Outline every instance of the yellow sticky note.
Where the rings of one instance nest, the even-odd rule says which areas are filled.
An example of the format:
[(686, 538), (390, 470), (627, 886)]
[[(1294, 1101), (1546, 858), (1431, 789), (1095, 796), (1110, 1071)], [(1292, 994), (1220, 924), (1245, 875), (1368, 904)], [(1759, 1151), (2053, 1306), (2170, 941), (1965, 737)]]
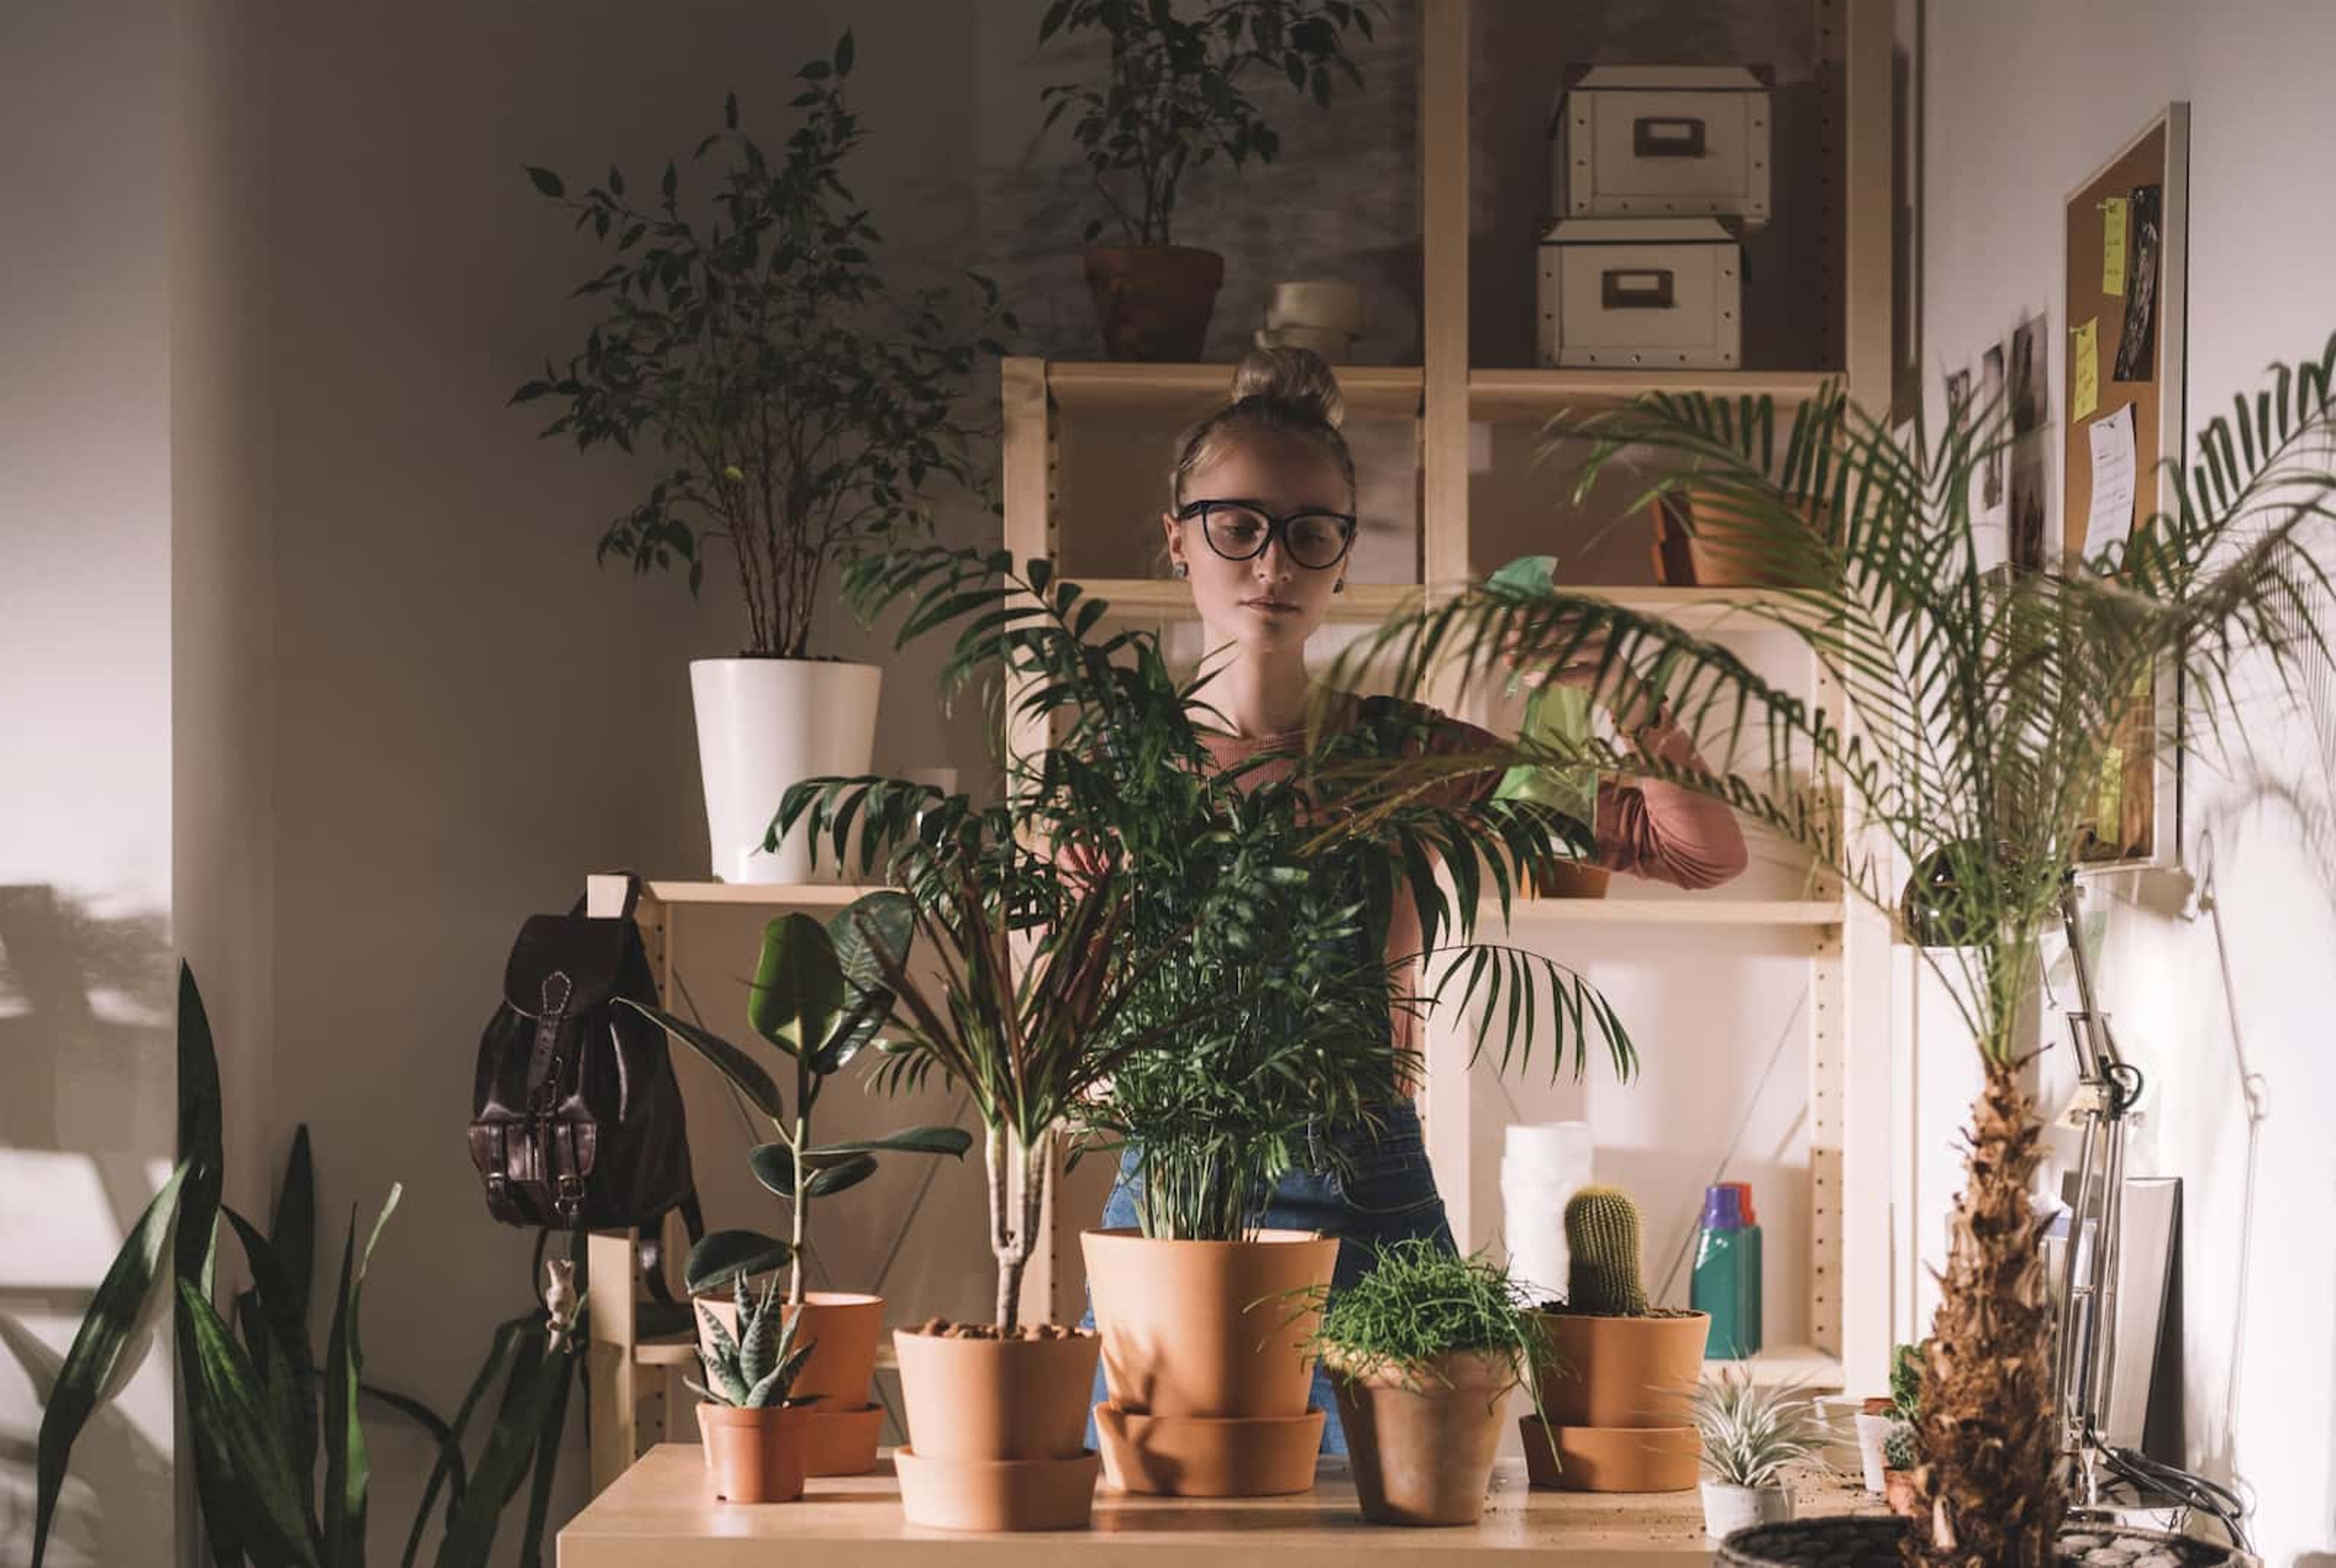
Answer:
[(2095, 317), (2088, 319), (2075, 329), (2070, 339), (2070, 378), (2072, 400), (2071, 420), (2082, 420), (2097, 413), (2098, 405), (2098, 320)]
[(2108, 198), (2101, 203), (2104, 220), (2102, 293), (2113, 297), (2122, 297), (2127, 264), (2127, 200), (2121, 198)]

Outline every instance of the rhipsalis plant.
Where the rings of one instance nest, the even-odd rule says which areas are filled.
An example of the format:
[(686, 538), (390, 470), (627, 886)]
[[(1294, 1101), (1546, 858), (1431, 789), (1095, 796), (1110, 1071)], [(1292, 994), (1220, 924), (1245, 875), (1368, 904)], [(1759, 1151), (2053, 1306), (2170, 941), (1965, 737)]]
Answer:
[(708, 1232), (692, 1248), (686, 1267), (686, 1286), (694, 1294), (784, 1266), (790, 1268), (788, 1303), (803, 1302), (813, 1203), (854, 1187), (874, 1174), (885, 1153), (961, 1156), (971, 1144), (970, 1134), (954, 1126), (920, 1125), (870, 1138), (820, 1144), (813, 1139), (813, 1116), (827, 1084), (875, 1040), (892, 1002), (874, 946), (906, 954), (914, 929), (910, 901), (895, 891), (868, 893), (823, 926), (806, 914), (776, 917), (766, 927), (747, 1008), (751, 1027), (793, 1067), (793, 1111), (755, 1054), (672, 1013), (627, 1001), (704, 1057), (770, 1125), (774, 1137), (750, 1150), (749, 1164), (758, 1182), (788, 1205), (792, 1228), (785, 1241), (744, 1228)]
[[(1584, 659), (1597, 666), (1596, 694), (1611, 697), (1661, 667), (1671, 707), (1724, 765), (1708, 774), (1586, 742), (1568, 759), (1665, 778), (1724, 800), (1835, 874), (1849, 891), (1933, 940), (1922, 950), (1969, 1026), (1985, 1072), (1923, 1380), (1924, 1423), (1911, 1560), (1936, 1567), (2049, 1563), (2065, 1502), (2056, 1466), (2063, 1435), (2051, 1382), (2052, 1298), (2029, 1198), (2041, 1154), (2035, 1112), (2020, 1080), (2021, 1009), (2039, 972), (2039, 942), (2060, 925), (2069, 879), (2098, 845), (2098, 785), (2114, 763), (2247, 739), (2238, 711), (2326, 681), (2331, 523), (2336, 521), (2336, 338), (2315, 359), (2274, 366), (2263, 389), (2204, 425), (2188, 463), (2171, 457), (2143, 494), (2136, 526), (2093, 557), (2020, 572), (1991, 564), (1973, 522), (1973, 478), (2011, 439), (2000, 404), (1953, 409), (1944, 430), (1899, 430), (1829, 387), (1800, 404), (1783, 428), (1770, 400), (1664, 393), (1554, 424), (1550, 433), (1590, 453), (1575, 499), (1627, 462), (1643, 481), (1630, 508), (1675, 489), (1720, 498), (1733, 551), (1777, 584), (1731, 610), (1732, 626), (1769, 625), (1797, 639), (1850, 708), (1854, 723), (1769, 682), (1720, 642), (1586, 592), (1466, 593), (1368, 640), (1351, 657), (1483, 679)], [(2174, 729), (2137, 720), (2135, 693), (2172, 683), (2188, 711)], [(1916, 867), (1920, 911), (1901, 911), (1901, 891)], [(1439, 758), (1411, 772), (1421, 776), (1485, 759)], [(1505, 763), (1546, 761), (1531, 747), (1502, 747)]]
[[(1098, 33), (1110, 44), (1109, 66), (1104, 81), (1056, 84), (1043, 90), (1047, 126), (1075, 109), (1071, 131), (1092, 169), (1097, 190), (1130, 246), (1168, 246), (1181, 182), (1187, 172), (1222, 158), (1233, 168), (1275, 160), (1280, 141), (1248, 90), (1252, 81), (1282, 81), (1325, 109), (1332, 102), (1337, 74), (1359, 87), (1361, 75), (1345, 50), (1349, 31), (1368, 41), (1386, 9), (1376, 0), (1209, 0), (1182, 15), (1173, 0), (1056, 0), (1040, 21), (1039, 42)], [(1095, 240), (1108, 221), (1099, 217), (1087, 225), (1085, 239)]]
[(1641, 1317), (1649, 1315), (1649, 1303), (1642, 1279), (1639, 1214), (1632, 1201), (1618, 1188), (1592, 1185), (1579, 1190), (1568, 1202), (1562, 1218), (1569, 1252), (1569, 1288), (1564, 1308), (1571, 1312), (1601, 1316)]
[(797, 72), (799, 124), (774, 151), (745, 132), (735, 93), (725, 99), (722, 127), (699, 141), (692, 161), (716, 174), (709, 211), (684, 200), (680, 169), (668, 161), (652, 198), (638, 197), (618, 169), (579, 196), (550, 169), (529, 168), (531, 183), (615, 248), (616, 259), (574, 291), (599, 310), (580, 351), (518, 388), (512, 402), (555, 399), (561, 410), (541, 434), (572, 436), (579, 449), (654, 443), (672, 463), (640, 502), (606, 526), (599, 555), (628, 560), (638, 573), (683, 565), (695, 594), (713, 550), (729, 551), (750, 625), (749, 656), (803, 657), (826, 573), (841, 561), (929, 532), (934, 486), (945, 482), (982, 492), (986, 472), (974, 455), (991, 432), (965, 422), (961, 406), (980, 356), (1005, 352), (991, 332), (1017, 326), (989, 279), (969, 275), (973, 298), (938, 287), (895, 299), (878, 256), (881, 239), (844, 179), (865, 129), (843, 95), (855, 51), (848, 30), (831, 56)]
[(1341, 1377), (1358, 1380), (1387, 1378), (1415, 1388), (1435, 1379), (1437, 1359), (1453, 1354), (1478, 1354), (1505, 1362), (1517, 1381), (1531, 1385), (1532, 1368), (1549, 1353), (1544, 1329), (1525, 1291), (1485, 1253), (1462, 1257), (1439, 1240), (1415, 1237), (1377, 1248), (1370, 1267), (1354, 1285), (1334, 1293), (1325, 1285), (1312, 1294), (1325, 1308), (1313, 1340), (1326, 1365)]
[(696, 1307), (711, 1348), (699, 1350), (706, 1382), (687, 1381), (690, 1388), (708, 1401), (741, 1408), (768, 1408), (792, 1404), (791, 1391), (817, 1342), (795, 1343), (803, 1315), (787, 1311), (776, 1298), (775, 1281), (766, 1284), (757, 1297), (743, 1274), (735, 1278), (736, 1329), (734, 1335), (702, 1300)]

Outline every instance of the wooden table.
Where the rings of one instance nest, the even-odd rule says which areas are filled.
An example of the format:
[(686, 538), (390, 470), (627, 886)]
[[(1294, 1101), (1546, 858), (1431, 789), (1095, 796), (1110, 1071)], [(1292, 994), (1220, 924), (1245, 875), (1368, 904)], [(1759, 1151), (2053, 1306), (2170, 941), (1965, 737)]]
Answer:
[[(856, 1568), (1239, 1568), (1256, 1563), (1273, 1568), (1475, 1568), (1491, 1563), (1562, 1562), (1569, 1568), (1703, 1568), (1713, 1561), (1698, 1494), (1603, 1495), (1529, 1492), (1519, 1460), (1504, 1461), (1495, 1471), (1485, 1516), (1473, 1528), (1410, 1529), (1365, 1524), (1343, 1465), (1327, 1459), (1311, 1494), (1264, 1499), (1170, 1499), (1098, 1491), (1090, 1531), (1005, 1535), (969, 1534), (910, 1526), (902, 1520), (888, 1454), (869, 1476), (812, 1480), (803, 1500), (787, 1505), (735, 1506), (714, 1501), (697, 1446), (666, 1443), (656, 1447), (578, 1514), (558, 1535), (558, 1568), (772, 1568), (772, 1564), (835, 1564)], [(1803, 1515), (1880, 1509), (1854, 1485), (1814, 1469), (1796, 1477), (1797, 1509)]]

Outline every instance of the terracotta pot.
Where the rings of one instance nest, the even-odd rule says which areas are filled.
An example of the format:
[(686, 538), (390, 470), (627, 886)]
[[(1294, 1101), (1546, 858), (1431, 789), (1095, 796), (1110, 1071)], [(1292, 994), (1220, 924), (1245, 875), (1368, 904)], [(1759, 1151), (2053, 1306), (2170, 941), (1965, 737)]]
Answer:
[(1448, 1354), (1417, 1369), (1408, 1385), (1390, 1369), (1359, 1379), (1334, 1375), (1333, 1382), (1362, 1514), (1374, 1523), (1412, 1525), (1472, 1524), (1481, 1516), (1499, 1439), (1506, 1393), (1516, 1382), (1507, 1359), (1478, 1353)]
[(1701, 1375), (1709, 1321), (1708, 1313), (1696, 1312), (1669, 1317), (1623, 1318), (1547, 1311), (1539, 1315), (1557, 1360), (1539, 1374), (1540, 1404), (1552, 1426), (1589, 1427), (1677, 1427), (1686, 1420), (1687, 1406)]
[(910, 1441), (926, 1463), (1053, 1460), (1085, 1453), (1085, 1426), (1101, 1340), (1093, 1331), (1049, 1339), (958, 1339), (897, 1329), (894, 1333)]
[[(883, 1299), (878, 1295), (808, 1290), (803, 1306), (787, 1309), (787, 1316), (804, 1315), (797, 1339), (815, 1346), (792, 1389), (793, 1398), (815, 1403), (826, 1424), (812, 1444), (808, 1474), (814, 1475), (859, 1475), (873, 1469), (881, 1427), (881, 1411), (870, 1404), (877, 1347), (882, 1326)], [(703, 1304), (730, 1331), (735, 1334), (735, 1300), (727, 1293), (693, 1298), (693, 1305)], [(708, 1349), (709, 1337), (703, 1320), (693, 1311), (701, 1350)]]
[(699, 1406), (701, 1430), (706, 1438), (716, 1497), (737, 1505), (789, 1503), (801, 1496), (804, 1485), (803, 1431), (810, 1417), (807, 1407), (792, 1405), (749, 1409), (703, 1402)]
[(1108, 1401), (1095, 1407), (1105, 1482), (1116, 1490), (1158, 1495), (1224, 1497), (1287, 1495), (1311, 1490), (1327, 1415), (1317, 1408), (1299, 1417), (1211, 1418), (1155, 1417), (1126, 1412)]
[(1659, 496), (1650, 504), (1656, 534), (1655, 556), (1660, 580), (1669, 586), (1728, 587), (1786, 586), (1792, 578), (1742, 534), (1747, 514), (1738, 502), (1712, 492), (1691, 490)]
[(1686, 1492), (1698, 1485), (1701, 1448), (1698, 1434), (1693, 1426), (1630, 1427), (1544, 1427), (1539, 1417), (1527, 1416), (1520, 1423), (1531, 1485), (1538, 1488), (1613, 1493)]
[(1089, 1524), (1099, 1460), (1094, 1450), (1083, 1450), (1072, 1457), (1030, 1461), (939, 1461), (925, 1458), (905, 1446), (893, 1451), (903, 1515), (910, 1524), (935, 1528), (989, 1532), (1082, 1529)]
[(1597, 900), (1606, 898), (1612, 873), (1610, 868), (1578, 860), (1557, 862), (1533, 874), (1533, 894), (1540, 898)]
[(1913, 1471), (1888, 1467), (1883, 1473), (1884, 1484), (1883, 1492), (1890, 1513), (1909, 1517), (1916, 1516), (1920, 1506), (1913, 1482)]
[(1214, 298), (1223, 280), (1224, 258), (1208, 249), (1172, 247), (1090, 247), (1084, 254), (1085, 274), (1100, 326), (1106, 359), (1194, 363), (1202, 359)]
[(1229, 1242), (1148, 1240), (1131, 1228), (1084, 1232), (1082, 1241), (1111, 1403), (1132, 1414), (1175, 1417), (1299, 1417), (1308, 1410), (1314, 1359), (1306, 1347), (1320, 1318), (1319, 1305), (1301, 1305), (1296, 1293), (1327, 1288), (1336, 1264), (1338, 1242), (1307, 1232), (1265, 1231), (1255, 1241)]

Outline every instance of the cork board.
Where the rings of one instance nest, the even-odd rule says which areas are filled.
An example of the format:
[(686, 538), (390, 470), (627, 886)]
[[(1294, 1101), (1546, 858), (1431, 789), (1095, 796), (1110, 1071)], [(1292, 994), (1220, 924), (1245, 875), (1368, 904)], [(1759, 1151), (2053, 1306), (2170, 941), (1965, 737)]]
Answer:
[[(2188, 138), (2188, 105), (2175, 102), (2068, 195), (2064, 211), (2064, 373), (2059, 382), (2064, 419), (2062, 550), (2071, 559), (2084, 554), (2093, 500), (2092, 426), (2130, 406), (2133, 429), (2134, 515), (2126, 527), (2175, 502), (2171, 474), (2160, 470), (2161, 459), (2183, 457)], [(2097, 851), (2088, 860), (2166, 863), (2178, 849), (2178, 748), (2171, 744), (2180, 708), (2170, 671), (2137, 695), (2117, 765), (2098, 794)]]

